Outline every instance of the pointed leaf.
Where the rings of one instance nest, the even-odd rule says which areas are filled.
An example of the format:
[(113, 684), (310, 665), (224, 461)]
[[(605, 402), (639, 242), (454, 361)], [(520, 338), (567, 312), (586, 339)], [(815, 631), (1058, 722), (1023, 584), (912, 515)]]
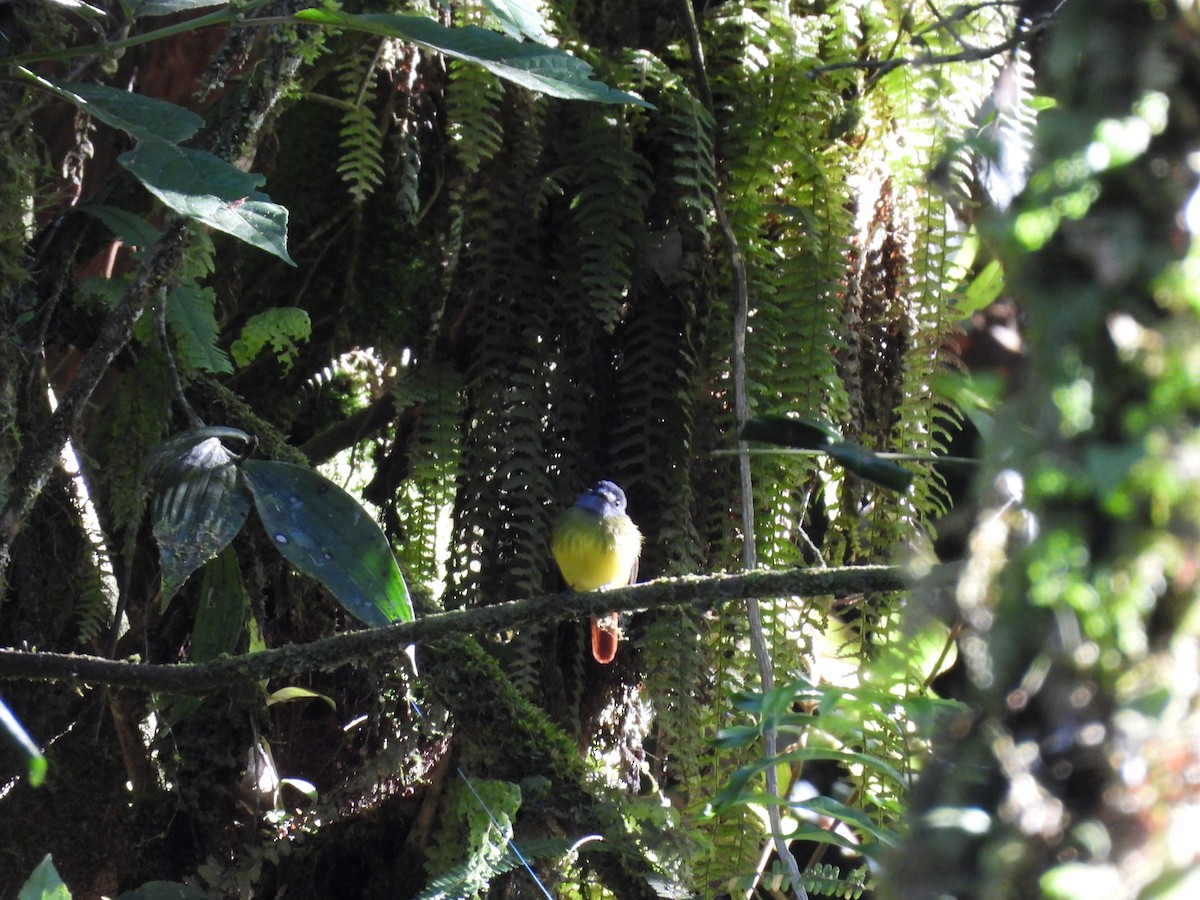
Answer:
[(428, 18), (391, 14), (369, 14), (355, 15), (323, 9), (309, 9), (298, 11), (295, 18), (310, 23), (347, 28), (409, 41), (453, 57), (476, 63), (500, 77), (532, 90), (560, 98), (618, 104), (630, 103), (650, 108), (646, 101), (592, 80), (592, 68), (585, 62), (561, 50), (536, 43), (522, 43), (499, 33), (475, 26), (447, 28)]
[(265, 704), (269, 707), (278, 703), (307, 699), (320, 699), (327, 703), (336, 712), (336, 703), (331, 697), (308, 689), (296, 686), (290, 686), (273, 691), (266, 699)]
[(100, 221), (124, 244), (137, 248), (149, 247), (161, 237), (161, 232), (148, 223), (145, 219), (130, 212), (117, 207), (101, 204), (86, 204), (75, 207), (81, 212), (87, 213)]
[(302, 779), (290, 777), (280, 778), (280, 786), (289, 786), (305, 795), (309, 799), (314, 801), (318, 799), (318, 789), (310, 782)]
[(222, 655), (236, 652), (245, 632), (250, 606), (249, 598), (241, 579), (237, 557), (232, 548), (228, 546), (204, 568), (195, 625), (192, 636), (189, 658), (195, 662), (212, 660)]
[(87, 83), (61, 82), (47, 76), (20, 69), (22, 74), (106, 124), (127, 132), (139, 140), (159, 140), (173, 144), (186, 140), (194, 135), (204, 124), (204, 120), (193, 112), (168, 102), (104, 85)]
[(300, 571), (322, 582), (346, 610), (368, 626), (379, 627), (398, 621), (412, 621), (413, 613), (409, 595), (385, 536), (359, 503), (334, 483), (318, 473), (300, 466), (275, 461), (249, 460), (241, 468), (253, 495), (258, 514), (279, 552)]
[(968, 315), (989, 306), (1000, 294), (1005, 284), (1003, 268), (998, 260), (992, 260), (977, 274), (966, 288), (957, 306), (961, 313)]
[(20, 722), (1, 699), (0, 702), (0, 729), (7, 737), (10, 742), (27, 761), (29, 783), (36, 788), (43, 783), (48, 766), (47, 762), (39, 747), (28, 734)]
[(18, 894), (18, 900), (71, 900), (71, 894), (59, 875), (50, 855), (47, 855), (30, 876)]
[(484, 0), (484, 4), (497, 18), (506, 34), (518, 40), (523, 36), (538, 42), (545, 42), (547, 36), (543, 19), (536, 4), (528, 0)]
[(246, 173), (220, 158), (200, 150), (180, 147), (165, 140), (141, 140), (135, 149), (120, 156), (117, 160), (145, 185), (148, 190), (174, 211), (224, 232), (295, 265), (286, 249), (288, 212), (255, 189), (265, 180), (261, 175)]
[(747, 421), (742, 431), (741, 438), (745, 440), (763, 441), (789, 447), (813, 450), (825, 449), (830, 443), (841, 440), (841, 434), (831, 425), (821, 420), (783, 416), (758, 416)]
[(861, 810), (850, 807), (827, 796), (816, 796), (805, 800), (789, 801), (790, 806), (805, 809), (816, 814), (833, 818), (855, 827), (885, 846), (894, 847), (898, 845), (898, 837), (894, 831), (879, 825)]
[(899, 492), (906, 491), (912, 482), (913, 472), (893, 462), (881, 458), (869, 450), (851, 442), (842, 441), (833, 443), (826, 448), (828, 455), (846, 469), (864, 479)]
[(133, 0), (132, 17), (159, 16), (228, 4), (229, 0)]
[(169, 600), (192, 572), (219, 554), (240, 530), (249, 512), (249, 500), (238, 480), (236, 457), (225, 448), (216, 436), (197, 441), (173, 460), (164, 463), (153, 513), (153, 529), (160, 551), (164, 603)]

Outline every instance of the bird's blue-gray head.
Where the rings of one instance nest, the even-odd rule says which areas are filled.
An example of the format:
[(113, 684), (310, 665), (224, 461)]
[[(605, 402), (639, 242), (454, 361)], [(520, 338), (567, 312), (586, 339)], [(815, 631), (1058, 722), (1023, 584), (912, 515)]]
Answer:
[(592, 488), (580, 495), (575, 504), (579, 508), (586, 509), (602, 517), (618, 516), (626, 514), (626, 497), (622, 489), (611, 481), (603, 480), (598, 482)]

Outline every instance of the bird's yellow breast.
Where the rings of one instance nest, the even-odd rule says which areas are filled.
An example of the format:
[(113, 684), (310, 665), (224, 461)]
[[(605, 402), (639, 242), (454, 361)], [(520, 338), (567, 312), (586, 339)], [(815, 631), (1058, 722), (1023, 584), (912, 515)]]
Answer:
[(585, 592), (611, 586), (620, 586), (628, 584), (641, 548), (642, 536), (636, 526), (628, 516), (601, 517), (585, 510), (573, 508), (566, 511), (554, 529), (551, 546), (554, 557), (568, 585), (575, 591)]

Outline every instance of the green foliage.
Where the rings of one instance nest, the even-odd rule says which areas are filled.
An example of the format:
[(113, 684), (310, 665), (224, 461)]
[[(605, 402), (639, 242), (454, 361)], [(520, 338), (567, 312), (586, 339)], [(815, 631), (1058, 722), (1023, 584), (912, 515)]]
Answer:
[(338, 168), (354, 202), (360, 204), (371, 195), (383, 179), (384, 167), (381, 149), (383, 134), (369, 104), (376, 75), (375, 67), (377, 56), (368, 45), (362, 52), (351, 56), (339, 66), (339, 83), (348, 105), (343, 116), (339, 136), (341, 147), (341, 157)]
[(461, 451), (458, 441), (464, 399), (462, 378), (450, 366), (428, 366), (398, 383), (393, 392), (398, 408), (413, 410), (418, 416), (407, 459), (409, 474), (396, 501), (396, 510), (403, 532), (410, 537), (398, 549), (398, 557), (405, 572), (422, 584), (444, 586), (446, 575), (446, 525), (454, 502)]
[[(48, 767), (47, 761), (40, 749), (5, 703), (0, 698), (0, 728), (8, 742), (26, 762), (29, 782), (34, 787), (40, 786), (44, 781)], [(52, 864), (49, 869), (54, 870)]]
[(495, 32), (473, 26), (449, 29), (423, 17), (388, 14), (367, 14), (355, 15), (329, 10), (310, 9), (299, 11), (295, 17), (301, 21), (356, 30), (410, 41), (442, 53), (446, 56), (472, 62), (522, 87), (564, 99), (585, 100), (611, 104), (647, 104), (635, 96), (610, 88), (591, 79), (591, 66), (561, 50), (530, 42), (522, 43)]
[(157, 489), (152, 515), (153, 530), (159, 549), (162, 573), (162, 602), (168, 602), (191, 574), (198, 568), (217, 556), (241, 529), (250, 511), (250, 500), (240, 485), (236, 457), (224, 447), (219, 437), (215, 436), (200, 440), (198, 435), (196, 443), (164, 461), (163, 471), (157, 477)]
[(843, 877), (839, 868), (831, 865), (818, 863), (805, 870), (804, 877), (804, 886), (810, 895), (843, 898), (847, 900), (858, 900), (867, 886), (867, 871), (865, 866)]
[[(971, 238), (955, 211), (965, 203), (965, 163), (987, 149), (968, 137), (994, 68), (990, 60), (863, 71), (847, 64), (922, 50), (951, 53), (1010, 33), (999, 7), (964, 8), (949, 22), (916, 5), (735, 0), (706, 9), (696, 52), (675, 10), (584, 2), (540, 8), (522, 1), (455, 6), (452, 29), (424, 17), (304, 10), (298, 21), (352, 31), (306, 79), (338, 82), (338, 160), (314, 189), (279, 175), (306, 169), (308, 148), (259, 145), (260, 159), (280, 158), (271, 192), (291, 191), (292, 227), (304, 227), (304, 272), (278, 277), (288, 256), (284, 221), (257, 191), (261, 181), (186, 146), (197, 118), (122, 91), (54, 84), (47, 89), (140, 141), (123, 163), (172, 208), (276, 254), (253, 268), (203, 242), (191, 251), (163, 310), (189, 391), (252, 421), (263, 440), (283, 441), (258, 415), (303, 431), (293, 410), (310, 373), (291, 373), (302, 340), (328, 359), (369, 346), (387, 373), (361, 443), (387, 457), (380, 503), (403, 570), (457, 606), (493, 603), (553, 589), (547, 523), (586, 483), (609, 476), (626, 486), (633, 516), (647, 535), (643, 578), (734, 569), (750, 525), (766, 566), (891, 560), (902, 546), (922, 547), (929, 520), (945, 506), (938, 477), (924, 461), (947, 440), (933, 383), (950, 361), (943, 348), (962, 307), (979, 305), (1001, 287), (994, 268), (974, 280), (956, 247)], [(903, 596), (850, 598), (852, 625), (836, 618), (833, 598), (762, 598), (768, 652), (783, 690), (762, 696), (742, 613), (687, 609), (632, 617), (618, 665), (598, 676), (555, 630), (530, 622), (498, 649), (508, 669), (454, 662), (464, 697), (495, 687), (504, 704), (485, 725), (468, 716), (455, 724), (455, 747), (485, 759), (494, 726), (520, 730), (521, 751), (487, 763), (518, 768), (554, 749), (579, 762), (578, 748), (498, 688), (514, 685), (588, 741), (588, 760), (623, 763), (597, 780), (640, 785), (645, 796), (603, 824), (606, 839), (684, 891), (753, 884), (768, 841), (762, 810), (781, 802), (797, 835), (854, 851), (894, 843), (929, 727), (946, 708), (925, 691), (946, 635), (902, 630)], [(229, 545), (252, 498), (276, 548), (307, 548), (287, 557), (371, 626), (411, 615), (400, 576), (368, 517), (312, 473), (209, 450), (213, 460), (181, 460), (199, 441), (183, 449), (156, 523), (160, 541), (189, 559), (162, 567), (168, 595), (202, 564), (202, 578), (175, 602), (196, 602), (191, 658), (206, 659), (237, 648), (247, 629), (287, 641), (307, 622), (271, 560), (236, 557)], [(111, 488), (104, 507), (119, 528), (141, 523), (140, 459), (170, 426), (166, 367), (145, 319), (143, 339), (97, 430), (82, 429)], [(749, 280), (748, 389), (753, 415), (800, 411), (845, 433), (835, 458), (754, 457), (753, 523), (742, 522), (733, 459), (712, 454), (737, 443), (731, 384), (735, 252)], [(517, 863), (510, 844), (521, 796), (511, 781), (477, 781), (495, 820), (459, 785), (446, 792), (427, 896), (472, 896)], [(1165, 453), (1092, 456), (1089, 478), (1122, 486), (1104, 499), (1114, 510), (1150, 507), (1168, 517), (1190, 498), (1171, 492)], [(330, 780), (353, 768), (338, 815), (355, 816), (400, 777), (360, 762), (392, 733), (372, 721), (336, 738), (359, 756), (323, 767)], [(277, 379), (235, 373), (218, 348), (217, 293), (228, 321), (245, 322), (229, 353), (242, 370), (269, 347), (286, 371)], [(815, 864), (804, 875), (810, 893), (857, 897), (865, 876)], [(911, 491), (900, 494), (877, 459), (888, 452), (918, 456)], [(1112, 592), (1121, 621), (1135, 617), (1154, 579), (1148, 574)], [(807, 767), (835, 769), (839, 786), (804, 800), (795, 790)], [(97, 215), (129, 244), (155, 240), (142, 223), (108, 211)], [(768, 720), (796, 745), (764, 762), (759, 741)], [(1060, 394), (1076, 428), (1086, 430), (1088, 399), (1078, 390)], [(1084, 631), (1106, 638), (1116, 627), (1092, 597)], [(233, 38), (206, 78), (214, 86), (245, 49)], [(347, 408), (333, 403), (310, 423), (336, 433)], [(785, 800), (762, 793), (765, 765), (779, 766)], [(1045, 598), (1079, 572), (1043, 568)], [(655, 105), (591, 80), (591, 65)], [(419, 44), (400, 66), (383, 59), (402, 40)], [(103, 284), (110, 309), (136, 275)], [(525, 852), (559, 856), (559, 842), (520, 844)], [(442, 751), (414, 736), (412, 755), (433, 760)], [(1012, 127), (1028, 127), (1025, 81)], [(1053, 218), (1032, 208), (1022, 236)], [(567, 820), (583, 802), (576, 797), (552, 807)], [(246, 854), (260, 863), (284, 845), (282, 841)], [(308, 750), (299, 732), (287, 736), (298, 758)], [(263, 52), (301, 57), (282, 41)], [(601, 102), (563, 104), (536, 92)], [(841, 831), (816, 827), (817, 816), (840, 821)], [(1128, 627), (1126, 645), (1148, 641)], [(498, 21), (510, 37), (480, 27)]]
[(18, 72), (34, 84), (49, 91), (109, 125), (127, 131), (139, 141), (136, 147), (118, 159), (160, 201), (176, 212), (230, 234), (294, 265), (286, 250), (287, 211), (256, 190), (264, 181), (263, 177), (247, 173), (205, 151), (178, 146), (204, 125), (201, 117), (172, 104), (106, 86), (58, 82), (18, 66)]
[(449, 132), (459, 163), (467, 174), (473, 174), (479, 170), (480, 166), (499, 152), (503, 139), (503, 125), (498, 113), (504, 92), (500, 79), (486, 70), (462, 61), (452, 60), (449, 64), (450, 81), (447, 99), (451, 122)]
[[(155, 452), (155, 475), (158, 483), (153, 528), (160, 547), (164, 600), (169, 599), (191, 573), (220, 554), (240, 530), (252, 502), (273, 546), (297, 569), (321, 582), (352, 615), (369, 626), (381, 627), (396, 621), (412, 621), (413, 613), (407, 589), (385, 537), (360, 504), (324, 476), (298, 465), (270, 460), (239, 460), (223, 446), (222, 439), (248, 443), (248, 434), (229, 428), (203, 428), (175, 436)], [(218, 617), (226, 621), (228, 610)]]
[(300, 466), (270, 460), (246, 460), (240, 469), (252, 496), (260, 519), (279, 552), (301, 571), (322, 582), (351, 614), (370, 627), (382, 627), (397, 621), (412, 621), (414, 615), (408, 591), (383, 533), (356, 500), (320, 474)]
[(454, 802), (446, 804), (435, 845), (428, 854), (427, 869), (435, 875), (420, 896), (421, 900), (446, 900), (479, 896), (495, 876), (515, 867), (519, 862), (512, 850), (513, 822), (521, 803), (521, 791), (518, 785), (498, 780), (475, 779), (456, 784), (450, 789)]
[(240, 336), (231, 344), (230, 351), (235, 363), (242, 368), (249, 365), (268, 344), (285, 369), (290, 367), (298, 352), (297, 341), (307, 340), (311, 334), (312, 327), (310, 318), (305, 310), (293, 307), (275, 307), (251, 316), (243, 326)]

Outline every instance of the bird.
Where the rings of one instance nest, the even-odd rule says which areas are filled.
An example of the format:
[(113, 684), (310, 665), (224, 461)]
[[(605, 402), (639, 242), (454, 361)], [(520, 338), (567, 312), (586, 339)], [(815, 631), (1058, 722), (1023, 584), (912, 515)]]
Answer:
[[(553, 529), (551, 539), (552, 554), (568, 586), (574, 591), (583, 592), (632, 584), (636, 580), (643, 535), (626, 512), (627, 502), (624, 491), (612, 481), (602, 480), (579, 496), (575, 503), (560, 516)], [(601, 664), (610, 664), (615, 657), (619, 641), (617, 613), (591, 618), (591, 648), (594, 659)]]

